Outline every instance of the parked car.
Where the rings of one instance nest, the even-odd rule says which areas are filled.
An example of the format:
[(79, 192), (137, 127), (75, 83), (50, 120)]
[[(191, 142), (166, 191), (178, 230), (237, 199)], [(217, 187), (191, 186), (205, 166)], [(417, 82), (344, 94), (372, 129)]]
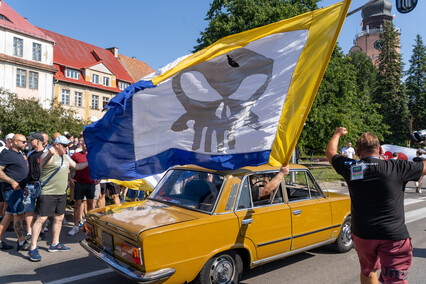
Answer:
[(346, 252), (352, 248), (350, 220), (350, 198), (346, 195), (335, 193), (325, 193), (307, 168), (299, 165), (291, 165), (289, 173), (273, 193), (265, 199), (253, 201), (251, 191), (252, 186), (264, 184), (278, 173), (279, 168), (267, 166), (251, 167), (229, 171), (214, 171), (195, 166), (175, 166), (167, 172), (147, 200), (114, 205), (92, 210), (87, 217), (83, 227), (88, 237), (80, 243), (92, 255), (125, 276), (139, 282), (184, 283), (193, 281), (197, 283), (237, 283), (242, 274), (243, 268), (250, 268), (304, 251), (328, 244), (332, 245), (338, 252)]

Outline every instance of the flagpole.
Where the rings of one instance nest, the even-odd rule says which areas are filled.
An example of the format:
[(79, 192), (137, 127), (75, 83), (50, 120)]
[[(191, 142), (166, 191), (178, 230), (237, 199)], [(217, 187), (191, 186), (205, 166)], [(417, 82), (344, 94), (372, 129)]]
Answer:
[(377, 2), (378, 1), (380, 0), (372, 0), (374, 1), (370, 1), (362, 6), (350, 12), (348, 12), (346, 17), (348, 17), (361, 10)]

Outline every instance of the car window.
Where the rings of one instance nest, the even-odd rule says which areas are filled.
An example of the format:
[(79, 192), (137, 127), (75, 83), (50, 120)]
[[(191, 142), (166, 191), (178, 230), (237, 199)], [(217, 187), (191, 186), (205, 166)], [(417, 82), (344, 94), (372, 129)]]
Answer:
[(262, 173), (250, 175), (245, 178), (240, 191), (240, 197), (237, 209), (250, 208), (253, 203), (253, 207), (263, 206), (278, 203), (283, 203), (284, 199), (282, 187), (282, 184), (279, 185), (276, 190), (267, 196), (260, 197), (260, 193), (262, 189), (277, 173), (275, 172), (269, 173)]
[(212, 211), (219, 195), (220, 190), (225, 179), (223, 175), (204, 172), (183, 170), (169, 170), (149, 198), (168, 202), (191, 208), (209, 212)]
[(285, 178), (285, 184), (287, 195), (289, 202), (297, 200), (300, 200), (321, 197), (322, 194), (311, 176), (306, 171), (302, 170), (300, 171), (291, 171)]
[(240, 192), (237, 209), (242, 209), (251, 208), (251, 197), (248, 184), (248, 180), (246, 177), (241, 185)]

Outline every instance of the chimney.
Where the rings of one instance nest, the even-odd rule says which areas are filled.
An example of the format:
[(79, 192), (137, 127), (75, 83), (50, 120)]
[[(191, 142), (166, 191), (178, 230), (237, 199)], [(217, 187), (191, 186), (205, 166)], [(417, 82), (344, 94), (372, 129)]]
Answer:
[(110, 47), (112, 48), (108, 48), (106, 49), (113, 53), (116, 58), (118, 58), (118, 48), (116, 47)]

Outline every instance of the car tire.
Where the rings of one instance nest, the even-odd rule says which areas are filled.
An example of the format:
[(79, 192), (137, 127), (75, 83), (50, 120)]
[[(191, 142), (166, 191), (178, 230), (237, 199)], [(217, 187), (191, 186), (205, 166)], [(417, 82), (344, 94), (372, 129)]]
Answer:
[(194, 282), (194, 283), (199, 284), (220, 284), (231, 283), (235, 284), (238, 283), (242, 275), (243, 267), (243, 263), (241, 258), (239, 254), (232, 252), (225, 252), (215, 256), (210, 259), (206, 263), (201, 270)]
[(333, 249), (338, 252), (342, 253), (350, 251), (353, 247), (353, 242), (351, 238), (351, 216), (348, 216), (344, 221), (341, 228), (340, 232), (336, 240), (332, 245)]

